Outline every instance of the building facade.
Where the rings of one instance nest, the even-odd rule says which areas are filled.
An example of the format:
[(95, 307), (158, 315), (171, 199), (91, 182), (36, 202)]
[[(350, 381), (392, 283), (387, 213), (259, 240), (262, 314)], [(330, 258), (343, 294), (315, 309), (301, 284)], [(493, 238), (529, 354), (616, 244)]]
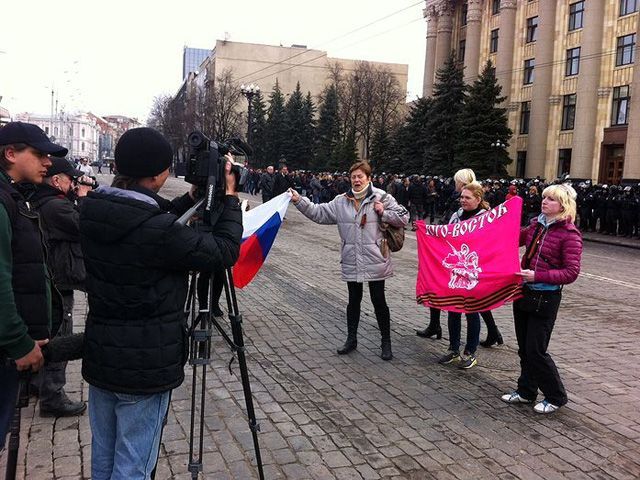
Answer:
[(183, 49), (183, 67), (182, 76), (183, 80), (191, 73), (198, 72), (200, 64), (211, 54), (211, 50), (206, 49), (194, 48), (189, 47), (185, 46)]
[(640, 69), (634, 69), (640, 0), (426, 0), (424, 15), (427, 25), (423, 96), (431, 96), (436, 73), (453, 50), (464, 67), (465, 82), (472, 83), (489, 59), (495, 65), (496, 75), (506, 97), (510, 128), (515, 132), (508, 149), (513, 162), (510, 173), (518, 177), (540, 177), (551, 179), (567, 174), (576, 179), (590, 179), (601, 183), (640, 182), (640, 99), (632, 101), (632, 92), (640, 92)]

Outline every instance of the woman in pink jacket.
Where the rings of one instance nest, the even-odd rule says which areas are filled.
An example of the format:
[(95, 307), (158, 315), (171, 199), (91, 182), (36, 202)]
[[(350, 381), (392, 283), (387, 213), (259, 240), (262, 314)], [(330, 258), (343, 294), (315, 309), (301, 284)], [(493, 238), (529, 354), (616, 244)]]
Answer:
[(550, 185), (543, 192), (542, 213), (520, 232), (520, 245), (526, 245), (526, 250), (522, 259), (523, 297), (515, 302), (513, 306), (515, 327), (521, 371), (516, 390), (501, 397), (503, 401), (512, 404), (530, 404), (535, 402), (539, 389), (545, 398), (534, 406), (534, 411), (543, 414), (553, 413), (568, 402), (567, 395), (556, 366), (547, 349), (560, 304), (562, 287), (575, 281), (579, 275), (582, 250), (582, 235), (574, 224), (576, 213), (576, 192), (570, 185)]

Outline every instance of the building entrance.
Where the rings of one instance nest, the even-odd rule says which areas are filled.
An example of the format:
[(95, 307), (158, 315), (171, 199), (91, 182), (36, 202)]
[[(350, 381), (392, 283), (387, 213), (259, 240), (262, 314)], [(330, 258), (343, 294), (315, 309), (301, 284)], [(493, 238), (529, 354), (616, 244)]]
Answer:
[(599, 183), (604, 184), (615, 185), (619, 184), (623, 176), (624, 160), (624, 145), (608, 145), (604, 147), (604, 158), (600, 170)]

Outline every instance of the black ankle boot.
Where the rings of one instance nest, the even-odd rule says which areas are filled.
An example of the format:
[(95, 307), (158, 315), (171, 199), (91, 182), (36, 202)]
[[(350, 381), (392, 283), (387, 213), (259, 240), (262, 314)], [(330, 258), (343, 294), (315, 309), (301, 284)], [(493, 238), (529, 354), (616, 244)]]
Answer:
[(422, 330), (417, 330), (415, 335), (425, 338), (430, 338), (435, 335), (437, 339), (442, 339), (442, 329), (440, 325), (434, 325), (430, 324), (428, 327)]
[(489, 332), (485, 341), (480, 342), (480, 345), (487, 348), (491, 347), (496, 344), (501, 345), (504, 343), (503, 338), (500, 332), (497, 328)]
[(382, 341), (381, 348), (381, 359), (382, 359), (386, 361), (392, 360), (393, 356), (391, 348), (391, 343), (390, 339), (386, 339)]
[(337, 353), (340, 355), (344, 355), (356, 350), (357, 346), (357, 339), (348, 337), (346, 341), (342, 347), (337, 349)]

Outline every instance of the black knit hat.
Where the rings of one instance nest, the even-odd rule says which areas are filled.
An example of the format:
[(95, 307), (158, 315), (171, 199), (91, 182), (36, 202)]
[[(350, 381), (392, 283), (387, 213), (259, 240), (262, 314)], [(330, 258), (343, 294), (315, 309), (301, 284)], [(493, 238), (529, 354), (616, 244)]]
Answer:
[(160, 174), (170, 166), (172, 161), (172, 149), (169, 143), (160, 132), (151, 128), (143, 127), (128, 130), (120, 138), (115, 148), (115, 162), (118, 173), (127, 176), (137, 178), (151, 177)]

